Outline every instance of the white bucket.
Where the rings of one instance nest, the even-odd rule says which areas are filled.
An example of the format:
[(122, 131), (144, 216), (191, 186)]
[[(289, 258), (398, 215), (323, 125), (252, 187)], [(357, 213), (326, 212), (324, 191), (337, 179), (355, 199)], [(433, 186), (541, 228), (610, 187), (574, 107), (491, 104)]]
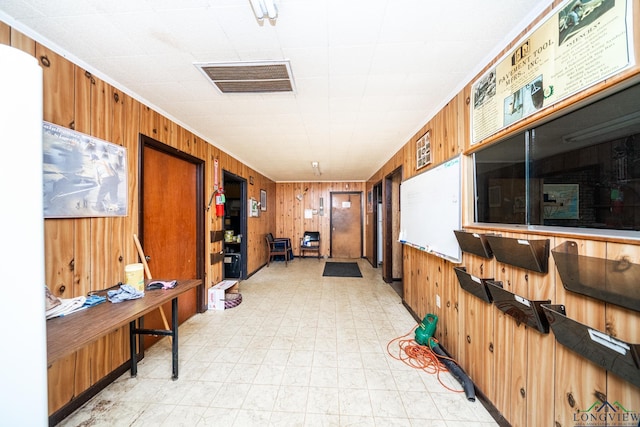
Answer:
[(143, 263), (136, 263), (134, 264), (129, 264), (125, 266), (125, 284), (129, 285), (136, 289), (136, 290), (144, 292), (144, 284)]

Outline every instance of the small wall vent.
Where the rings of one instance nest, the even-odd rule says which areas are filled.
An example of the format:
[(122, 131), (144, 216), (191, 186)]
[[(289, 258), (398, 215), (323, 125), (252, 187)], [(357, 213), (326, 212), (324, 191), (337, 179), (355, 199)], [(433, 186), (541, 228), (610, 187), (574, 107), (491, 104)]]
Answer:
[(279, 92), (294, 92), (294, 87), (289, 61), (262, 61), (260, 62), (238, 62), (216, 63), (193, 63), (222, 93), (256, 93)]

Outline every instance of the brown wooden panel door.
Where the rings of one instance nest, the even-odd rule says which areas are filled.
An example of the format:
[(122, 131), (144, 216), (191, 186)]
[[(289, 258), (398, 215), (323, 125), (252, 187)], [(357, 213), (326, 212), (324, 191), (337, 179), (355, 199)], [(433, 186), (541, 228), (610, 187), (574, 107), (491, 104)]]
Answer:
[(340, 193), (332, 192), (331, 195), (331, 256), (335, 258), (360, 258), (362, 255), (362, 193)]
[[(198, 175), (198, 165), (146, 145), (143, 150), (143, 190), (142, 210), (143, 214), (142, 241), (143, 250), (148, 260), (149, 268), (154, 279), (189, 279), (198, 277), (197, 207)], [(197, 309), (197, 287), (180, 297), (178, 315), (180, 323), (195, 314)], [(164, 328), (158, 310), (145, 316), (145, 328)], [(167, 302), (163, 309), (168, 319), (170, 318), (171, 304)], [(145, 336), (145, 346), (154, 341)]]

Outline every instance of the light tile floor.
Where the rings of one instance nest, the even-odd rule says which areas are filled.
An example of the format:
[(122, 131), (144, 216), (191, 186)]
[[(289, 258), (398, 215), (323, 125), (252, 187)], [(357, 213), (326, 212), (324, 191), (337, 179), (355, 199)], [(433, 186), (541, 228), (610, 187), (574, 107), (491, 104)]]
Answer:
[[(297, 258), (286, 267), (282, 262), (273, 263), (239, 284), (243, 300), (239, 306), (223, 311), (210, 311), (196, 315), (179, 327), (179, 379), (172, 382), (170, 344), (166, 337), (148, 350), (138, 367), (138, 376), (134, 378), (127, 372), (59, 424), (65, 426), (360, 426), (490, 427), (498, 425), (478, 400), (470, 403), (463, 394), (448, 391), (434, 375), (410, 367), (388, 355), (387, 345), (390, 341), (412, 331), (417, 325), (392, 287), (381, 280), (379, 269), (374, 269), (364, 260), (357, 260), (364, 278), (344, 278), (322, 277), (324, 260)], [(451, 388), (462, 389), (452, 376), (446, 373), (440, 377)]]

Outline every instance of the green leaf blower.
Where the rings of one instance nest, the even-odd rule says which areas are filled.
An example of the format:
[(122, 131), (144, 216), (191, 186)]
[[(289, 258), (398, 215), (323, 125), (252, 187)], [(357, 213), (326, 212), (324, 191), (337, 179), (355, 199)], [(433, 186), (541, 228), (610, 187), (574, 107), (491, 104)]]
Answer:
[(438, 318), (435, 314), (427, 314), (424, 318), (420, 325), (416, 328), (415, 335), (415, 340), (418, 344), (423, 345), (428, 345), (429, 340), (433, 335), (435, 331)]

